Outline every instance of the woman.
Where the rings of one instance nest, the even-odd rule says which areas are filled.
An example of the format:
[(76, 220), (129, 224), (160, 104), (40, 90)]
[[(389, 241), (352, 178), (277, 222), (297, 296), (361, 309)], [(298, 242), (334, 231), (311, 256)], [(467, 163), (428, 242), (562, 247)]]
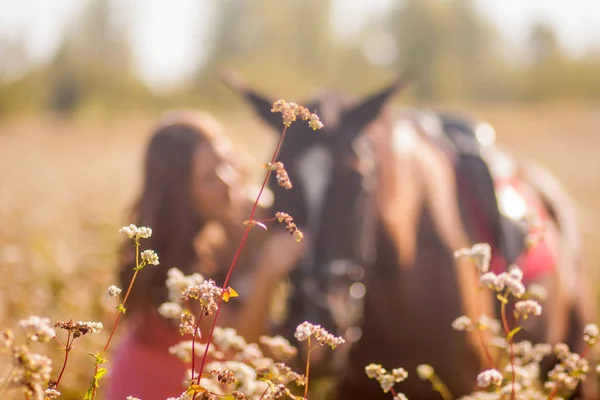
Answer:
[[(196, 271), (222, 285), (245, 228), (242, 222), (248, 218), (252, 205), (245, 176), (236, 164), (222, 125), (207, 113), (179, 111), (165, 114), (151, 139), (146, 154), (144, 183), (141, 195), (134, 209), (133, 224), (152, 228), (152, 237), (141, 241), (141, 250), (152, 249), (159, 255), (160, 265), (144, 268), (138, 275), (127, 303), (127, 333), (118, 347), (112, 351), (107, 400), (122, 400), (131, 395), (146, 400), (161, 400), (181, 394), (186, 365), (167, 352), (169, 347), (189, 338), (180, 335), (176, 324), (161, 317), (157, 311), (158, 306), (167, 300), (166, 275), (169, 268), (178, 267), (186, 276)], [(263, 230), (252, 229), (229, 284), (241, 295), (224, 305), (219, 315), (218, 325), (234, 327), (248, 342), (257, 342), (268, 323), (268, 312), (274, 285), (281, 278), (286, 275), (299, 258), (303, 247), (282, 230), (267, 236)], [(128, 241), (123, 247), (120, 273), (121, 287), (125, 290), (131, 281), (135, 257), (132, 242)], [(200, 329), (206, 337), (213, 319), (206, 319)], [(265, 212), (260, 206), (255, 219)]]

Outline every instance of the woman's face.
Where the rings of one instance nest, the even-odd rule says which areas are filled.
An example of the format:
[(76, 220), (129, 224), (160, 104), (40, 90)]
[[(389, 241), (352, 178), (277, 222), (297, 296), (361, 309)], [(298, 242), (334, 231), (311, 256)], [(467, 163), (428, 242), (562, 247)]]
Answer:
[(224, 221), (229, 217), (234, 209), (241, 204), (242, 193), (240, 176), (230, 161), (232, 156), (230, 143), (225, 138), (211, 143), (200, 145), (195, 152), (191, 176), (191, 192), (193, 204), (198, 212), (207, 219)]

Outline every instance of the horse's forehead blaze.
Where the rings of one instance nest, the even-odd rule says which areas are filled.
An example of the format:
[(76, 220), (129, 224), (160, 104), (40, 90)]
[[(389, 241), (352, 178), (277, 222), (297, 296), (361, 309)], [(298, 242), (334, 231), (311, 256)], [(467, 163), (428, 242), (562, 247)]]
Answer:
[(334, 162), (333, 156), (330, 150), (323, 144), (318, 144), (311, 147), (298, 157), (294, 164), (295, 171), (298, 178), (303, 189), (305, 198), (309, 223), (309, 228), (317, 228), (313, 225), (319, 220), (320, 215), (320, 211), (323, 205), (325, 194), (330, 183)]

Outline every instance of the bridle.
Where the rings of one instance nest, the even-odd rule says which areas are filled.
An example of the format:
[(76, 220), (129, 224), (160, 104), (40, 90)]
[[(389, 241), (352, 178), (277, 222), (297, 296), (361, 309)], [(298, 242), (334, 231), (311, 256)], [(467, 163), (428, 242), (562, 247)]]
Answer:
[(326, 265), (316, 255), (314, 248), (305, 255), (296, 271), (299, 285), (297, 289), (301, 291), (302, 311), (304, 320), (322, 325), (332, 333), (344, 337), (347, 343), (339, 349), (336, 349), (329, 361), (334, 369), (345, 359), (346, 351), (350, 349), (352, 342), (359, 340), (362, 332), (363, 302), (367, 288), (365, 282), (376, 260), (376, 252), (378, 228), (377, 203), (378, 173), (379, 164), (374, 151), (365, 141), (363, 145), (354, 146), (357, 156), (368, 165), (361, 174), (361, 189), (358, 195), (352, 217), (356, 222), (352, 251), (348, 258), (334, 260)]

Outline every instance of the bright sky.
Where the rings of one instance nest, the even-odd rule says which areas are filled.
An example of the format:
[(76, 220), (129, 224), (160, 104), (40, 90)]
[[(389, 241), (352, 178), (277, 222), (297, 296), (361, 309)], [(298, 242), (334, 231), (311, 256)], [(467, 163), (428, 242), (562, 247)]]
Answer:
[[(156, 87), (170, 84), (190, 72), (207, 48), (194, 48), (193, 44), (198, 37), (203, 38), (210, 30), (210, 25), (213, 18), (213, 0), (120, 0), (120, 4), (132, 11), (131, 27), (134, 46), (141, 72), (147, 82)], [(600, 46), (600, 0), (477, 0), (478, 7), (496, 24), (511, 43), (517, 46), (521, 44), (531, 23), (537, 20), (546, 21), (554, 25), (561, 41), (569, 51), (575, 54), (581, 54), (590, 46)], [(82, 6), (84, 0), (0, 0), (0, 37), (21, 37), (28, 51), (34, 59), (42, 61), (49, 57), (60, 41), (62, 30), (67, 22)], [(335, 0), (335, 26), (340, 35), (347, 37), (358, 31), (365, 16), (384, 12), (389, 5), (401, 0)]]

